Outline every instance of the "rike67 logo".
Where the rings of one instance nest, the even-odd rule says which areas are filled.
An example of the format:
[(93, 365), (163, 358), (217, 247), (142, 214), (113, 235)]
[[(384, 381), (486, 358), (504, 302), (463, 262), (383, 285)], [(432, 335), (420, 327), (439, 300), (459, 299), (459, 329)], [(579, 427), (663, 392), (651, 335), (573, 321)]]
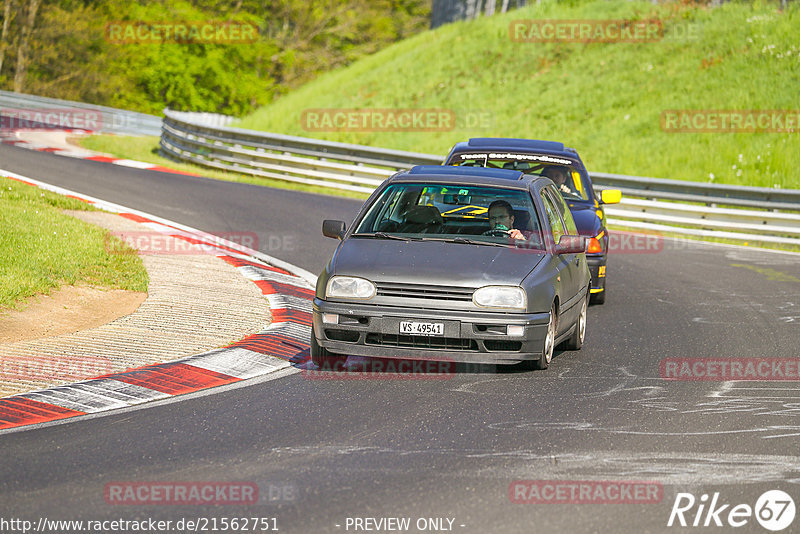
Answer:
[(782, 531), (791, 525), (795, 517), (796, 509), (794, 501), (787, 493), (780, 490), (770, 490), (762, 494), (756, 501), (755, 506), (744, 504), (733, 505), (720, 499), (720, 495), (717, 491), (710, 497), (705, 493), (698, 500), (692, 493), (677, 493), (667, 524), (668, 527), (676, 526), (687, 527), (741, 527), (749, 523), (753, 517), (764, 528), (771, 531)]

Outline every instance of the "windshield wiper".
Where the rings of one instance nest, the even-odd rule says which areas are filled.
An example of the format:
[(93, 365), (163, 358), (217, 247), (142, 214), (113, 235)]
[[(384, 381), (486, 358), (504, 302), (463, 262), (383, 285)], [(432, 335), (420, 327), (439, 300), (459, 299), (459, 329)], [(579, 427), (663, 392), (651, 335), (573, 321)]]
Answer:
[(452, 242), (457, 243), (467, 244), (482, 245), (494, 246), (507, 247), (516, 246), (511, 243), (503, 243), (491, 241), (487, 241), (477, 240), (461, 237), (456, 237), (451, 240)]
[(408, 241), (412, 240), (416, 241), (421, 240), (421, 238), (412, 236), (401, 236), (397, 235), (389, 234), (385, 232), (375, 232), (373, 233), (360, 233), (352, 235), (355, 237), (365, 237), (383, 239), (390, 239)]
[(485, 245), (490, 246), (508, 247), (515, 246), (509, 243), (504, 243), (489, 241), (475, 240), (462, 237), (448, 238), (430, 237), (432, 238), (423, 238), (424, 240), (439, 241), (463, 244)]
[(437, 241), (464, 244), (484, 245), (488, 246), (507, 247), (513, 247), (517, 244), (468, 239), (464, 237), (447, 238), (441, 237), (429, 237), (407, 236), (402, 236), (391, 234), (384, 232), (375, 232), (373, 233), (361, 233), (353, 234), (353, 237), (362, 237), (382, 239), (388, 239), (408, 241)]

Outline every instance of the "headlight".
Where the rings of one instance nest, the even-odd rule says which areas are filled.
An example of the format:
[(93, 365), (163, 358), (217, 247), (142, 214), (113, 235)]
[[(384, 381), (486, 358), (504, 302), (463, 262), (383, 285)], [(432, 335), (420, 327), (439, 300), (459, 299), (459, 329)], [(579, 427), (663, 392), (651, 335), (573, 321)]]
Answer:
[(368, 280), (359, 277), (341, 276), (334, 276), (328, 282), (326, 292), (326, 297), (342, 298), (365, 299), (369, 299), (375, 296), (376, 292), (376, 288), (374, 284)]
[(522, 288), (515, 286), (485, 286), (476, 290), (473, 294), (473, 302), (478, 306), (485, 307), (519, 309), (524, 310), (526, 306), (526, 295)]

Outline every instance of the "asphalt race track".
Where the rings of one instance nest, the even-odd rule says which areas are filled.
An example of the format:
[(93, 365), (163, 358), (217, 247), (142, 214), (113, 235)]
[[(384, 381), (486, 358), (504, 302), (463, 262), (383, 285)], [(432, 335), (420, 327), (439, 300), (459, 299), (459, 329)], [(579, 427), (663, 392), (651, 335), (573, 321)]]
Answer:
[[(0, 435), (0, 517), (30, 520), (171, 520), (173, 529), (179, 519), (202, 520), (210, 532), (213, 518), (269, 518), (284, 533), (400, 531), (396, 523), (372, 523), (363, 519), (410, 518), (409, 532), (450, 531), (472, 533), (731, 531), (729, 511), (739, 503), (753, 507), (766, 490), (783, 490), (800, 505), (800, 382), (780, 380), (744, 381), (663, 380), (659, 365), (666, 358), (797, 358), (800, 342), (800, 265), (799, 256), (664, 240), (655, 250), (615, 254), (609, 259), (607, 304), (590, 308), (586, 341), (582, 351), (557, 353), (548, 371), (525, 372), (514, 369), (465, 368), (452, 375), (417, 376), (409, 381), (376, 372), (356, 380), (311, 380), (303, 373), (216, 390), (134, 410)], [(1, 168), (215, 233), (255, 232), (260, 250), (318, 274), (337, 243), (320, 235), (324, 218), (351, 220), (360, 204), (356, 201), (134, 169), (0, 146)], [(110, 504), (104, 492), (111, 485), (133, 481), (158, 483), (239, 481), (258, 485), (260, 498), (256, 504), (222, 505)], [(536, 481), (642, 483), (659, 490), (652, 502), (514, 503), (509, 490), (519, 481)], [(698, 503), (684, 513), (689, 527), (667, 526), (678, 493), (692, 494)], [(715, 517), (697, 511), (718, 492), (717, 506), (730, 505)], [(753, 515), (736, 532), (766, 532)], [(785, 532), (800, 528), (800, 517)], [(716, 517), (726, 528), (713, 527)]]

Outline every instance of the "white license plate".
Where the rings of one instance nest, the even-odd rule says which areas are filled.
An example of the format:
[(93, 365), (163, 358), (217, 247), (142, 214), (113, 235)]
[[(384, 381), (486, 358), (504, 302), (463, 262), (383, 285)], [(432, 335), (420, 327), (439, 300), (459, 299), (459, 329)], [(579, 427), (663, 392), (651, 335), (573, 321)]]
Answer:
[(400, 323), (399, 330), (400, 334), (420, 335), (433, 336), (431, 335), (440, 336), (444, 335), (444, 323), (413, 322), (411, 321), (401, 321)]

